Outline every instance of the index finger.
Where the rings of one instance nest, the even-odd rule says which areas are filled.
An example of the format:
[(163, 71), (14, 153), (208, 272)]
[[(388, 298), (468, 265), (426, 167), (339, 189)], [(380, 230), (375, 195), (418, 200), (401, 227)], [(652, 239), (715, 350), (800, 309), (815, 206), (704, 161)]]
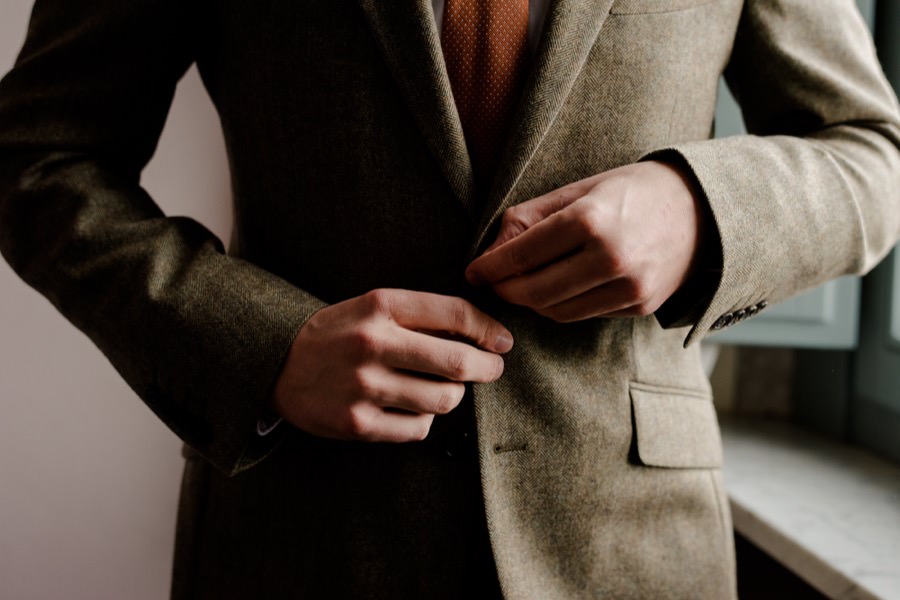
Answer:
[(581, 240), (569, 229), (564, 213), (554, 213), (519, 235), (475, 259), (466, 270), (466, 277), (472, 284), (494, 284), (511, 277), (532, 271), (566, 256), (581, 246)]
[(494, 352), (503, 353), (509, 351), (513, 345), (513, 336), (503, 325), (462, 298), (424, 292), (402, 292), (393, 297), (390, 303), (390, 313), (395, 322), (402, 327), (425, 333), (449, 334), (441, 337), (458, 337), (472, 342), (480, 348)]

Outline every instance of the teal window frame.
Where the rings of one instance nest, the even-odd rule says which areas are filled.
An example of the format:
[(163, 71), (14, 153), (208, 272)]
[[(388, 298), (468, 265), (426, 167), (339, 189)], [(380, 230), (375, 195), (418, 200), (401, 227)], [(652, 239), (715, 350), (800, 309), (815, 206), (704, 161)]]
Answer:
[[(896, 461), (900, 461), (900, 250), (895, 249), (884, 262), (863, 279), (841, 278), (766, 311), (754, 318), (710, 337), (710, 341), (739, 345), (792, 347), (797, 349), (794, 388), (794, 417), (799, 423), (837, 438), (854, 442)], [(857, 0), (860, 10), (872, 29), (882, 65), (895, 90), (900, 92), (900, 2), (868, 0)], [(720, 83), (715, 133), (718, 137), (745, 133), (739, 109), (724, 83)]]

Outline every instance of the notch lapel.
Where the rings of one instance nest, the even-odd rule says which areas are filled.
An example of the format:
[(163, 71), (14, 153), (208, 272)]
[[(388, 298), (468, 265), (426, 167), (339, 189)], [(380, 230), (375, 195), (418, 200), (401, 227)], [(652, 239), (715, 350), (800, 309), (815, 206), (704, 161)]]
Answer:
[(558, 114), (584, 64), (614, 0), (552, 0), (531, 73), (524, 87), (522, 99), (514, 119), (509, 141), (506, 147), (481, 216), (476, 243), (473, 247), (473, 253), (480, 252), (491, 227), (507, 207), (511, 193)]
[(454, 193), (475, 220), (478, 214), (474, 206), (474, 187), (472, 169), (466, 146), (462, 128), (454, 103), (430, 0), (358, 0), (391, 71), (407, 101), (409, 108), (431, 151), (438, 162)]

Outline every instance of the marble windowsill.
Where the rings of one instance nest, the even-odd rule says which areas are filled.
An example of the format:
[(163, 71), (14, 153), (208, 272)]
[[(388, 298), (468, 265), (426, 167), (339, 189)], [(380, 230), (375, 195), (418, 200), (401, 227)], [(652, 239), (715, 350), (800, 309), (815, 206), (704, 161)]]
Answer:
[(845, 600), (900, 599), (900, 467), (857, 448), (827, 440), (786, 423), (772, 421), (723, 418), (722, 429), (726, 463), (724, 475), (732, 507), (735, 529), (830, 598)]

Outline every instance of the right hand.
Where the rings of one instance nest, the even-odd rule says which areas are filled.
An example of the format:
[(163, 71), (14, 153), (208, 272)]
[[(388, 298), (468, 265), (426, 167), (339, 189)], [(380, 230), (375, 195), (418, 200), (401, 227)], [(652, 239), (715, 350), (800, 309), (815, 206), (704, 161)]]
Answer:
[(512, 336), (505, 327), (461, 298), (403, 290), (379, 289), (320, 310), (303, 326), (294, 341), (274, 389), (273, 406), (284, 419), (303, 430), (317, 436), (344, 440), (400, 442), (419, 441), (427, 436), (435, 415), (448, 413), (460, 403), (465, 391), (464, 382), (489, 382), (500, 378), (504, 365), (501, 355), (512, 347)]

